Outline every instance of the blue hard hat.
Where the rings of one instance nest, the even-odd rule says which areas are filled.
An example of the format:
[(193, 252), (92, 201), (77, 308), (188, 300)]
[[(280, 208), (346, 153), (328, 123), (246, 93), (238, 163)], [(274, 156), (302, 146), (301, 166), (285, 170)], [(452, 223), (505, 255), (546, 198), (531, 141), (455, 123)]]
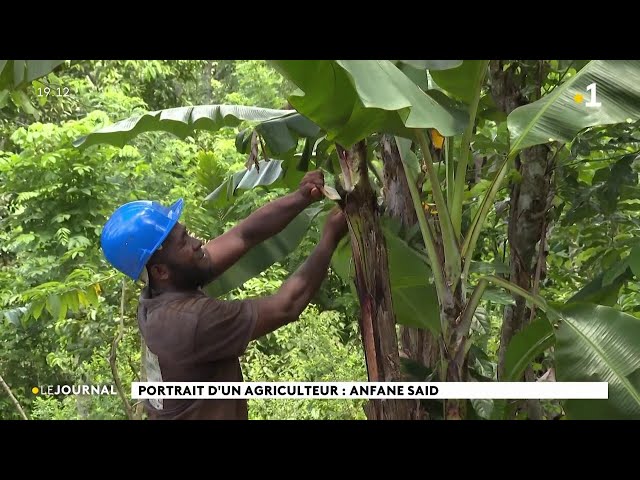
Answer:
[(135, 201), (127, 203), (119, 207), (106, 222), (101, 235), (101, 245), (105, 256), (111, 265), (134, 280), (138, 280), (146, 264), (155, 251), (159, 248), (177, 222), (182, 212), (184, 199), (180, 198), (171, 207), (166, 207), (155, 201)]

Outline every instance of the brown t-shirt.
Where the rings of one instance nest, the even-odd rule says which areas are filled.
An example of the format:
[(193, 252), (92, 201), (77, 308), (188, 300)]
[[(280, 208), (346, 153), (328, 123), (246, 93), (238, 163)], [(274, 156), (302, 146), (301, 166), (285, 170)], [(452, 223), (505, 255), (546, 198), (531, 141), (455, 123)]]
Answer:
[[(243, 381), (239, 358), (245, 352), (257, 318), (255, 303), (251, 300), (223, 301), (210, 297), (200, 290), (192, 292), (167, 292), (151, 299), (148, 285), (140, 295), (138, 311), (138, 324), (147, 347), (146, 356), (144, 360), (148, 382), (232, 382)], [(248, 419), (247, 399), (153, 399), (144, 401), (150, 419)]]

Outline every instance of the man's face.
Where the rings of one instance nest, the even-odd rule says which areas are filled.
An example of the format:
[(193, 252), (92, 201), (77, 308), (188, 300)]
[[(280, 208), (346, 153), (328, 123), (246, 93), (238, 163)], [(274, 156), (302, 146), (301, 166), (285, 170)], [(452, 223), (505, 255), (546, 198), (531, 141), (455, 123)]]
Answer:
[(166, 265), (168, 272), (168, 278), (163, 278), (171, 283), (174, 287), (182, 289), (195, 289), (205, 285), (210, 277), (210, 261), (201, 241), (190, 235), (185, 227), (181, 224), (177, 223), (163, 244), (162, 250), (158, 251), (159, 257), (155, 263)]

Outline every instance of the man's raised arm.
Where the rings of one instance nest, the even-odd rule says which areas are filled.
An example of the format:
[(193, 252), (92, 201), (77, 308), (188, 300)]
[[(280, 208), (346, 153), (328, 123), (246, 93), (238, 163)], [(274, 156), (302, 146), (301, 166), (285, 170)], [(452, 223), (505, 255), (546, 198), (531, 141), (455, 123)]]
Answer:
[(335, 207), (333, 211), (328, 215), (320, 241), (311, 254), (295, 273), (286, 280), (275, 294), (262, 298), (254, 299), (257, 312), (257, 319), (251, 339), (256, 339), (285, 325), (297, 320), (319, 289), (327, 273), (332, 256), (340, 241), (348, 232), (346, 217), (339, 208)]
[(230, 267), (255, 245), (279, 233), (299, 214), (312, 203), (323, 197), (320, 188), (324, 186), (324, 177), (322, 171), (313, 171), (307, 173), (303, 178), (297, 191), (272, 201), (258, 209), (231, 229), (223, 234), (208, 242), (204, 247), (209, 255), (214, 276), (218, 276)]

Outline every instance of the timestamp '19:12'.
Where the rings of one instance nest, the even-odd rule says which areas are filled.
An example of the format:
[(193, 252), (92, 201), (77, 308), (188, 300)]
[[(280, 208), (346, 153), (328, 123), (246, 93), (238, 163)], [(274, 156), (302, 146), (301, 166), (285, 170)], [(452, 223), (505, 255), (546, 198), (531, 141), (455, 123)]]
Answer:
[(41, 96), (45, 95), (47, 96), (51, 95), (64, 96), (69, 96), (70, 89), (68, 87), (60, 88), (53, 88), (53, 89), (49, 87), (41, 88), (41, 87), (37, 89), (38, 93), (38, 96)]

